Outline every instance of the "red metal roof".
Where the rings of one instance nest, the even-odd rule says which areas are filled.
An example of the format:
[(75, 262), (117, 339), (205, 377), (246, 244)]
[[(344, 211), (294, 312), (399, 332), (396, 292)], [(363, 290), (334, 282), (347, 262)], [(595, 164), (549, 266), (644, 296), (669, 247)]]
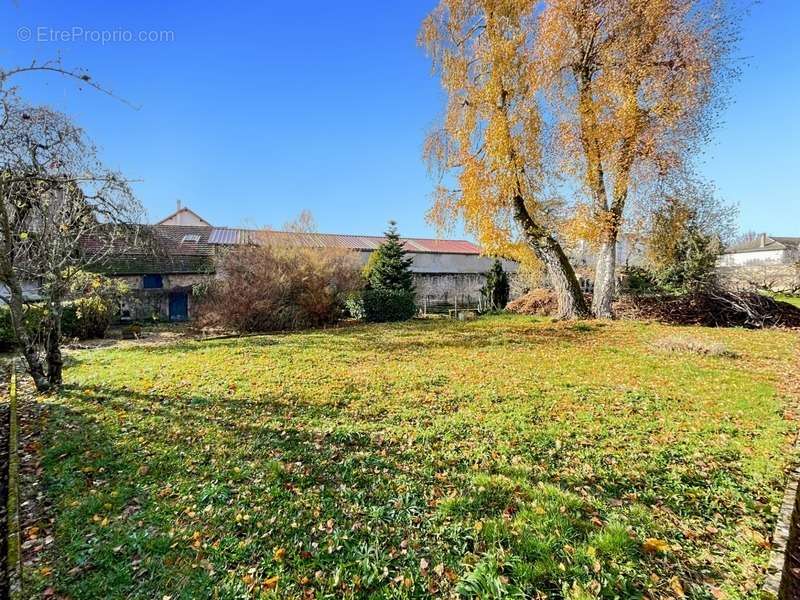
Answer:
[[(300, 233), (277, 231), (261, 231), (231, 228), (213, 228), (207, 242), (212, 245), (275, 244), (293, 245), (316, 248), (339, 248), (362, 251), (372, 251), (385, 241), (385, 237), (313, 233)], [(406, 250), (410, 252), (479, 255), (481, 250), (469, 241), (416, 238), (403, 238), (403, 243)]]

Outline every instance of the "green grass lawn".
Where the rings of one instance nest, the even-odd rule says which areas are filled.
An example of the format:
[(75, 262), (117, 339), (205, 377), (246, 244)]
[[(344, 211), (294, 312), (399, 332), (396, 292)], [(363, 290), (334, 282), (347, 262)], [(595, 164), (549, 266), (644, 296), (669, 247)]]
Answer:
[(775, 296), (775, 299), (788, 303), (800, 308), (800, 296), (796, 296), (780, 295), (780, 294)]
[[(627, 322), (555, 324), (525, 317), (497, 316), (464, 323), (441, 320), (245, 338), (85, 351), (72, 355), (64, 391), (49, 400), (43, 467), (44, 490), (57, 522), (48, 564), (29, 577), (69, 598), (193, 598), (298, 597), (302, 598), (463, 596), (486, 598), (757, 598), (796, 426), (787, 416), (796, 400), (789, 378), (798, 364), (797, 333), (671, 327)], [(665, 350), (659, 342), (677, 336), (728, 349), (728, 355), (714, 356)]]

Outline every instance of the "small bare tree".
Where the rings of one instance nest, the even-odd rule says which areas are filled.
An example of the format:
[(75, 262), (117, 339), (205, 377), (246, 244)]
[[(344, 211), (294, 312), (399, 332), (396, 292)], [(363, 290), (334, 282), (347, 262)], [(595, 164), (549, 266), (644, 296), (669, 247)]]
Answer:
[[(126, 244), (134, 243), (142, 212), (127, 183), (119, 174), (105, 168), (99, 160), (96, 149), (67, 117), (47, 108), (27, 106), (12, 93), (0, 95), (0, 242), (2, 249), (0, 260), (0, 281), (5, 287), (4, 301), (9, 305), (14, 329), (29, 370), (38, 390), (46, 390), (61, 384), (63, 362), (60, 348), (62, 307), (69, 289), (70, 277), (79, 270), (100, 266), (111, 254), (121, 252)], [(27, 300), (23, 292), (26, 283), (38, 286), (38, 294), (46, 309), (40, 337), (33, 335), (26, 328), (24, 316)]]

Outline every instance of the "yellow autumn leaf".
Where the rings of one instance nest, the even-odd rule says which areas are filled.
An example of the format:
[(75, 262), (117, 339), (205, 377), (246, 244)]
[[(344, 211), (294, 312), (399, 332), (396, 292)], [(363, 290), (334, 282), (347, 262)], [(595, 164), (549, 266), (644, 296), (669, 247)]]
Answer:
[(267, 579), (262, 582), (262, 588), (266, 590), (271, 590), (276, 588), (280, 577), (276, 575)]
[(677, 577), (673, 577), (670, 581), (670, 588), (677, 598), (685, 598), (685, 593), (683, 587), (680, 581)]
[(664, 553), (668, 552), (670, 548), (668, 543), (666, 541), (656, 538), (647, 538), (644, 542), (642, 547), (644, 552), (654, 554), (660, 553)]
[(286, 551), (283, 547), (279, 547), (274, 550), (273, 555), (273, 559), (277, 562), (281, 562), (285, 559)]

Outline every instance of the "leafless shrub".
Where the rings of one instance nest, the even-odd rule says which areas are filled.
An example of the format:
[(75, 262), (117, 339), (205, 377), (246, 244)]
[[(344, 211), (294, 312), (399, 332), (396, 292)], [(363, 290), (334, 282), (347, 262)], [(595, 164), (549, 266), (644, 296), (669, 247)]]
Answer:
[(723, 344), (719, 342), (706, 342), (696, 338), (672, 336), (658, 340), (652, 345), (659, 350), (674, 353), (688, 353), (723, 358), (734, 358), (739, 357), (737, 353), (729, 349)]
[(254, 245), (229, 250), (218, 259), (217, 269), (218, 277), (202, 292), (198, 308), (200, 323), (204, 326), (217, 326), (244, 332), (275, 331), (315, 327), (333, 323), (341, 317), (346, 296), (359, 288), (361, 284), (359, 267), (353, 252), (331, 249), (316, 249), (292, 246)]

